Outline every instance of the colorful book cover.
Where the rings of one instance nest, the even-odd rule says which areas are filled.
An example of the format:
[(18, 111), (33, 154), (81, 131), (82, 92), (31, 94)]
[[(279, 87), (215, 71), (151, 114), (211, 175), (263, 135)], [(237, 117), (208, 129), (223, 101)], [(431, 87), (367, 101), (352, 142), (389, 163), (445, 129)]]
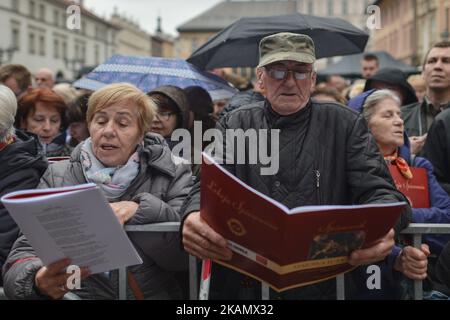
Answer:
[(412, 174), (412, 178), (410, 179), (405, 178), (397, 168), (397, 167), (392, 165), (388, 165), (391, 175), (393, 179), (398, 190), (404, 194), (408, 199), (410, 203), (412, 208), (429, 208), (430, 206), (428, 179), (427, 172), (425, 168), (421, 168), (409, 167)]
[(407, 203), (376, 204), (352, 206), (312, 206), (290, 209), (245, 184), (216, 163), (209, 155), (204, 154), (201, 181), (201, 216), (213, 229), (227, 239), (234, 256), (230, 261), (214, 261), (271, 285), (274, 290), (281, 291), (322, 281), (355, 268), (347, 263), (350, 252), (356, 249), (368, 247), (392, 229)]

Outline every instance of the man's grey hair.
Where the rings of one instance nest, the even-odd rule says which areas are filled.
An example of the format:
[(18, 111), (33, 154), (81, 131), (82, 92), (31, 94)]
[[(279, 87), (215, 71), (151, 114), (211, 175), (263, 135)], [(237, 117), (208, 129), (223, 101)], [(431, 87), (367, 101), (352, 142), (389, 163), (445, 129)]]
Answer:
[(384, 100), (389, 99), (394, 101), (400, 106), (401, 106), (401, 102), (398, 96), (393, 91), (386, 89), (381, 89), (383, 90), (378, 90), (372, 93), (365, 101), (363, 107), (363, 115), (367, 123), (369, 122), (374, 113), (375, 108), (374, 107), (379, 103)]
[(15, 132), (14, 125), (15, 116), (17, 111), (17, 101), (13, 91), (4, 85), (0, 85), (0, 142), (6, 142), (10, 137), (14, 136)]

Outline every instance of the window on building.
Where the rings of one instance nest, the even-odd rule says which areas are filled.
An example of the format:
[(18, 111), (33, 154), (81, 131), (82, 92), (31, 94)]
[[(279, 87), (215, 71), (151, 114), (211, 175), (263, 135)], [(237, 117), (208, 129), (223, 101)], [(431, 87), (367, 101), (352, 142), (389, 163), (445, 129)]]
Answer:
[(20, 48), (20, 31), (18, 26), (13, 26), (12, 29), (12, 44), (13, 48), (17, 49), (18, 51)]
[(94, 55), (95, 59), (95, 64), (99, 64), (100, 63), (99, 50), (99, 46), (97, 45), (95, 45), (95, 51)]
[(29, 53), (31, 54), (35, 54), (36, 52), (35, 36), (34, 33), (30, 33), (29, 36)]
[(60, 57), (60, 45), (59, 45), (60, 43), (58, 39), (54, 39), (54, 57), (55, 59), (59, 59)]
[(18, 12), (19, 12), (20, 2), (20, 0), (11, 0), (11, 7), (13, 11)]
[(45, 39), (44, 35), (40, 35), (39, 38), (39, 53), (41, 56), (45, 56)]
[(36, 9), (35, 5), (35, 1), (31, 0), (29, 2), (29, 14), (31, 17), (35, 17), (35, 13)]
[(198, 39), (194, 37), (191, 40), (191, 52), (194, 52), (198, 47)]
[(342, 14), (344, 15), (348, 15), (348, 1), (346, 0), (342, 0)]
[(65, 28), (66, 26), (66, 16), (65, 12), (62, 12), (61, 17), (61, 26)]
[(79, 51), (79, 45), (77, 44), (75, 44), (75, 59), (79, 59), (80, 58)]
[(57, 9), (54, 9), (53, 12), (53, 24), (56, 26), (60, 25), (59, 24), (59, 13)]
[(68, 57), (67, 54), (67, 43), (68, 42), (64, 41), (62, 43), (62, 58), (65, 59)]
[(40, 4), (39, 13), (39, 19), (43, 21), (47, 20), (46, 19), (45, 12), (45, 8), (44, 4)]
[(307, 11), (309, 15), (313, 15), (314, 13), (314, 2), (313, 0), (309, 0), (308, 2), (308, 6)]
[(83, 62), (86, 61), (86, 47), (85, 45), (81, 45), (80, 56), (81, 54), (80, 58)]
[(334, 14), (334, 5), (333, 0), (328, 0), (327, 11), (328, 9), (328, 16), (333, 16)]
[(86, 35), (86, 22), (87, 21), (83, 20), (81, 22), (81, 34)]

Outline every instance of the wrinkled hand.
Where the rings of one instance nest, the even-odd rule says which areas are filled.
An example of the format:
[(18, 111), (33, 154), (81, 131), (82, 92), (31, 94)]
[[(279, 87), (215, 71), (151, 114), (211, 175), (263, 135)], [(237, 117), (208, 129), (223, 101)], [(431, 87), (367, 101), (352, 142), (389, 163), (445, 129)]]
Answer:
[(430, 251), (428, 245), (422, 244), (420, 249), (415, 248), (410, 246), (404, 247), (400, 255), (396, 259), (394, 267), (396, 270), (401, 272), (407, 277), (414, 280), (424, 280), (427, 276), (427, 272), (428, 256), (430, 255)]
[(123, 226), (127, 221), (133, 217), (137, 210), (139, 206), (137, 203), (130, 201), (122, 201), (114, 203), (110, 203), (110, 205), (119, 221), (119, 223)]
[(426, 140), (427, 134), (425, 134), (421, 136), (413, 136), (409, 138), (410, 142), (411, 155), (412, 154), (416, 155), (416, 154), (420, 153), (424, 145)]
[(383, 260), (386, 256), (390, 254), (395, 243), (394, 238), (395, 233), (393, 229), (389, 229), (391, 230), (383, 237), (375, 242), (375, 244), (369, 248), (356, 250), (351, 253), (348, 263), (354, 266), (365, 265), (377, 262)]
[[(73, 274), (66, 273), (66, 269), (70, 264), (70, 259), (62, 259), (51, 264), (47, 266), (40, 268), (36, 274), (35, 281), (35, 285), (39, 292), (44, 295), (51, 297), (53, 299), (61, 299), (69, 290), (67, 287), (67, 280)], [(90, 273), (88, 268), (84, 267), (80, 269), (80, 279), (82, 280), (89, 276)]]
[(184, 247), (187, 252), (202, 259), (209, 259), (230, 260), (232, 256), (232, 252), (227, 246), (227, 241), (220, 235), (213, 230), (200, 216), (200, 212), (197, 211), (189, 214), (184, 223), (182, 233)]

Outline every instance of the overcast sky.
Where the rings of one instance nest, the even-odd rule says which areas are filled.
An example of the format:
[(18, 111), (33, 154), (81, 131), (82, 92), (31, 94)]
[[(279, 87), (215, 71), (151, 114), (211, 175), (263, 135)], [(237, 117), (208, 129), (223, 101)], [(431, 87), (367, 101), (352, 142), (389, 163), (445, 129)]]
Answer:
[(210, 8), (223, 0), (84, 0), (85, 5), (88, 9), (92, 9), (97, 14), (101, 16), (106, 15), (107, 18), (113, 13), (115, 5), (120, 14), (124, 14), (128, 17), (138, 22), (143, 29), (154, 34), (156, 27), (156, 22), (158, 14), (162, 17), (162, 26), (163, 32), (168, 33), (173, 35), (177, 35), (176, 28), (180, 25)]

